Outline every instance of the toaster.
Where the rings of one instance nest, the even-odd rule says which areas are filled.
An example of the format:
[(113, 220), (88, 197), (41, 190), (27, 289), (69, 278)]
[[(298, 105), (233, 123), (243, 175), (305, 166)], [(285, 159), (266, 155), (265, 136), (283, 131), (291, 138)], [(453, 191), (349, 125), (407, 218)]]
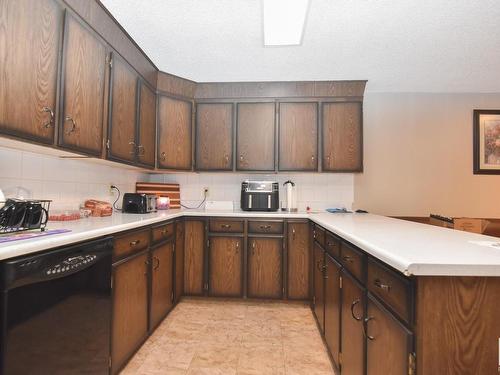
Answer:
[(279, 209), (279, 186), (278, 182), (266, 181), (252, 181), (248, 180), (243, 182), (242, 181), (241, 196), (241, 209), (245, 211), (275, 211)]
[(139, 193), (125, 193), (123, 197), (123, 201), (122, 210), (123, 213), (136, 213), (141, 214), (148, 213), (156, 211), (156, 202), (157, 198), (156, 195), (143, 194)]

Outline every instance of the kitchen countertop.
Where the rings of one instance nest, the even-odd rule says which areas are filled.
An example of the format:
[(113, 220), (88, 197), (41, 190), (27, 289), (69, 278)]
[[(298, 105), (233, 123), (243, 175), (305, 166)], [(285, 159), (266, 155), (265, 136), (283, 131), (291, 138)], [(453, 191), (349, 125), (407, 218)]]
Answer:
[(111, 234), (153, 224), (183, 216), (249, 217), (256, 218), (307, 218), (350, 242), (406, 275), (463, 276), (500, 276), (500, 246), (495, 247), (490, 244), (500, 243), (498, 238), (417, 223), (370, 214), (356, 214), (304, 213), (264, 212), (228, 211), (178, 210), (173, 209), (144, 215), (115, 213), (110, 217), (85, 219), (71, 222), (49, 222), (48, 229), (70, 229), (72, 232), (0, 244), (0, 260), (16, 257)]

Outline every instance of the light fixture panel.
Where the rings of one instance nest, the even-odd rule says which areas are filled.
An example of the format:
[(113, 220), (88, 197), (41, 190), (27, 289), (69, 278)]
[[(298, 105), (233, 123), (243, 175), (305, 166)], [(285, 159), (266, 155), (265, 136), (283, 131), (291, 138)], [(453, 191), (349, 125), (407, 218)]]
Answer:
[(309, 0), (262, 0), (263, 8), (264, 38), (264, 46), (286, 46), (301, 45), (305, 22), (309, 5)]

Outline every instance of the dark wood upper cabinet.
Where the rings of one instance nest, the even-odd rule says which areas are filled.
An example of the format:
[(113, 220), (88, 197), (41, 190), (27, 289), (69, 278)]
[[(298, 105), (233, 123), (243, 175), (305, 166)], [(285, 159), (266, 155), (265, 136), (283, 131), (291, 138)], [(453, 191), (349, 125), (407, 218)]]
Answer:
[(362, 104), (359, 102), (343, 102), (333, 103), (322, 103), (322, 167), (324, 171), (362, 171), (363, 167), (362, 132)]
[(233, 165), (232, 161), (233, 157), (232, 147), (233, 139), (233, 104), (229, 103), (198, 103), (196, 107), (196, 170), (231, 170)]
[(192, 105), (190, 101), (170, 97), (163, 95), (159, 95), (158, 100), (158, 136), (157, 140), (158, 160), (158, 168), (164, 169), (185, 170), (192, 170)]
[(136, 126), (137, 88), (138, 76), (131, 66), (117, 54), (112, 53), (112, 67), (110, 77), (109, 104), (109, 124), (108, 137), (109, 141), (108, 158), (128, 162), (135, 162), (138, 150), (136, 140)]
[(160, 323), (173, 306), (173, 293), (174, 249), (174, 242), (171, 241), (159, 246), (151, 251), (151, 286), (150, 309), (150, 328), (152, 329)]
[(223, 297), (240, 297), (242, 293), (243, 278), (242, 274), (243, 260), (243, 239), (240, 237), (232, 237), (212, 236), (210, 239), (209, 254), (208, 258), (209, 266), (209, 283), (208, 287), (209, 295)]
[(314, 243), (314, 250), (313, 279), (313, 292), (314, 290), (313, 306), (314, 312), (320, 328), (321, 333), (324, 333), (324, 307), (325, 303), (324, 288), (324, 280), (325, 252), (318, 243)]
[(156, 93), (145, 81), (141, 80), (139, 84), (139, 108), (138, 127), (137, 152), (139, 164), (149, 167), (155, 167), (156, 126)]
[(112, 362), (112, 373), (117, 373), (147, 336), (148, 332), (148, 254), (144, 253), (124, 262), (113, 268), (113, 308), (112, 331), (112, 348), (111, 352)]
[(289, 222), (287, 236), (288, 244), (287, 248), (288, 266), (288, 271), (287, 278), (288, 286), (287, 291), (289, 299), (300, 299), (305, 300), (309, 298), (310, 282), (310, 267), (311, 259), (309, 241), (309, 225), (307, 222), (303, 223)]
[(236, 144), (236, 166), (237, 170), (248, 171), (274, 171), (275, 167), (275, 102), (271, 103), (241, 103), (237, 104), (237, 127), (236, 131), (237, 135)]
[(184, 294), (189, 295), (202, 295), (204, 292), (204, 260), (205, 238), (205, 225), (204, 221), (198, 220), (186, 220), (184, 224), (185, 231), (184, 232), (185, 237), (184, 246)]
[(413, 336), (396, 318), (369, 295), (368, 300), (366, 323), (367, 351), (367, 375), (393, 375), (408, 374), (409, 360), (409, 355), (413, 352), (412, 348)]
[(281, 102), (279, 106), (279, 171), (316, 171), (318, 167), (318, 104), (313, 102), (309, 103), (287, 103)]
[(62, 114), (59, 135), (59, 145), (65, 148), (91, 155), (100, 156), (102, 151), (105, 80), (107, 51), (103, 41), (92, 31), (68, 12), (66, 12), (66, 16), (63, 53)]
[(281, 298), (283, 294), (282, 279), (282, 274), (283, 256), (282, 258), (283, 243), (281, 238), (257, 238), (253, 237), (248, 239), (248, 262), (247, 291), (248, 297), (261, 298)]
[(338, 367), (340, 364), (339, 360), (340, 346), (340, 340), (341, 294), (340, 275), (341, 266), (330, 255), (326, 254), (325, 257), (325, 300), (324, 333), (326, 342), (331, 355)]
[(63, 11), (55, 0), (41, 0), (37, 1), (23, 0), (2, 0), (0, 4), (0, 30), (1, 37), (0, 62), (0, 132), (44, 143), (51, 144), (54, 140), (54, 130), (56, 123), (57, 82), (59, 51)]

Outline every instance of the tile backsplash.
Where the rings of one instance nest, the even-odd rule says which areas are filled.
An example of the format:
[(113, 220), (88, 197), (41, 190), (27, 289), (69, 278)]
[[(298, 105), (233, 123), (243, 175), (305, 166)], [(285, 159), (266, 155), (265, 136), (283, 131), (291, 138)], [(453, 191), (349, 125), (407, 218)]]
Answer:
[(354, 197), (354, 174), (331, 174), (307, 173), (265, 174), (221, 173), (190, 173), (186, 174), (151, 174), (150, 182), (173, 182), (181, 184), (181, 200), (184, 205), (195, 206), (203, 200), (203, 189), (208, 186), (209, 190), (208, 200), (218, 200), (233, 201), (235, 209), (240, 207), (240, 200), (241, 182), (247, 179), (277, 181), (280, 185), (280, 201), (285, 200), (285, 192), (283, 188), (283, 183), (288, 180), (295, 182), (297, 189), (297, 205), (299, 210), (305, 210), (308, 205), (313, 209), (322, 209), (330, 207), (339, 207), (352, 208)]
[(25, 198), (47, 199), (53, 199), (52, 208), (59, 209), (76, 209), (86, 199), (92, 198), (112, 202), (117, 197), (109, 194), (109, 187), (111, 183), (117, 186), (123, 192), (135, 192), (135, 182), (140, 180), (147, 181), (148, 176), (143, 173), (118, 167), (113, 167), (99, 164), (94, 161), (82, 159), (62, 159), (57, 157), (0, 147), (0, 188), (7, 197), (14, 197), (20, 190)]

